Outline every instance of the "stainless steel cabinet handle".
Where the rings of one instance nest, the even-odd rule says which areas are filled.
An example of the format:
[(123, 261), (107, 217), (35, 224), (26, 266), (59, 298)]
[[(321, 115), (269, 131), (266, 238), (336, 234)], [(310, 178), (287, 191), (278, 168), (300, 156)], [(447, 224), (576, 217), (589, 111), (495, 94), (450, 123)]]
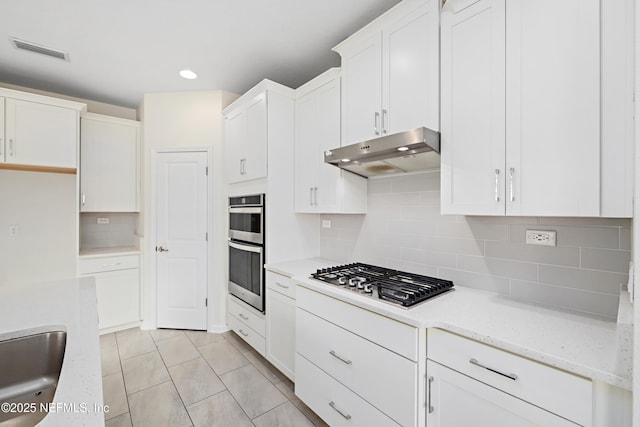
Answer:
[(495, 169), (494, 174), (495, 172), (495, 201), (498, 202), (500, 201), (499, 192), (499, 181), (500, 169)]
[(82, 206), (85, 206), (86, 202), (86, 197), (85, 193), (82, 193), (81, 202)]
[(345, 413), (336, 407), (335, 403), (332, 400), (330, 403), (329, 401), (329, 406), (337, 412), (344, 418), (347, 420), (350, 420), (352, 416), (346, 413)]
[(515, 201), (514, 192), (513, 182), (513, 178), (515, 171), (515, 169), (514, 168), (510, 168), (509, 173), (509, 177), (510, 197), (510, 201), (513, 202)]
[(430, 376), (428, 379), (428, 413), (433, 413), (434, 409), (432, 405), (432, 384), (434, 380), (434, 376)]
[(239, 313), (239, 317), (240, 317), (245, 320), (249, 320), (249, 317), (241, 313)]
[(514, 381), (519, 377), (515, 374), (511, 373), (506, 373), (496, 369), (487, 366), (481, 363), (476, 359), (472, 357), (469, 361), (469, 363), (490, 371), (510, 379)]
[(385, 109), (383, 109), (382, 112), (382, 133), (385, 134), (387, 133), (387, 125), (388, 111)]
[(380, 117), (380, 113), (376, 111), (374, 114), (374, 129), (375, 135), (380, 135), (379, 125)]
[(336, 354), (334, 350), (332, 350), (328, 353), (331, 355), (342, 362), (347, 365), (351, 365), (352, 363), (352, 361), (344, 358)]
[(15, 153), (14, 141), (15, 140), (11, 139), (9, 141), (9, 154), (12, 158), (13, 157)]
[(318, 188), (319, 187), (314, 187), (314, 205), (317, 206), (318, 204), (317, 196)]
[[(0, 138), (0, 156), (3, 156), (4, 154), (4, 144), (2, 138)], [(0, 158), (0, 161), (4, 160)]]
[(239, 329), (239, 331), (243, 336), (247, 337), (250, 335), (246, 333), (241, 329)]
[(118, 266), (122, 264), (121, 262), (116, 262), (118, 263), (106, 264), (102, 264), (101, 267), (113, 267)]
[(310, 205), (313, 206), (313, 187), (310, 187), (309, 197)]
[(284, 285), (278, 282), (275, 282), (276, 285), (282, 288), (288, 289), (289, 287), (289, 285)]

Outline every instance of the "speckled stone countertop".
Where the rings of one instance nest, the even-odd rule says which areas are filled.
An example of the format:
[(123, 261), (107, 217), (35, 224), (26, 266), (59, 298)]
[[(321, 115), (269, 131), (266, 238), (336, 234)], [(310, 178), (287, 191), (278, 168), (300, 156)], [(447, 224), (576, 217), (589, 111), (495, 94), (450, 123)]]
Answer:
[(8, 339), (41, 332), (63, 330), (67, 332), (67, 340), (62, 369), (53, 402), (56, 412), (50, 412), (38, 425), (42, 427), (53, 426), (104, 426), (104, 414), (94, 409), (102, 407), (103, 401), (95, 285), (93, 277), (32, 285), (0, 288), (0, 340)]
[(632, 388), (632, 325), (620, 324), (610, 320), (519, 302), (493, 293), (456, 285), (454, 290), (409, 309), (404, 309), (308, 278), (310, 274), (318, 268), (339, 264), (335, 261), (312, 259), (267, 265), (266, 269), (283, 274), (288, 270), (297, 284), (393, 319), (420, 328), (440, 328), (572, 373), (628, 390)]

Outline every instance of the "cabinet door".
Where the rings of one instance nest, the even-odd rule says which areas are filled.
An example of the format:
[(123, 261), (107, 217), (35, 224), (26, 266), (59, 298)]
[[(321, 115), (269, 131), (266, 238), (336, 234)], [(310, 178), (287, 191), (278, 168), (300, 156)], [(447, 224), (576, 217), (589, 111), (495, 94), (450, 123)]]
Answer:
[(313, 154), (315, 161), (318, 166), (317, 183), (314, 198), (318, 212), (326, 213), (339, 212), (341, 207), (341, 197), (346, 196), (341, 191), (342, 173), (340, 169), (324, 162), (324, 152), (341, 146), (340, 129), (340, 79), (338, 78), (324, 85), (317, 90), (317, 114), (316, 119), (319, 126), (317, 136), (318, 145)]
[(481, 425), (496, 427), (573, 427), (578, 425), (487, 385), (432, 361), (428, 359), (427, 364), (428, 387), (427, 406), (427, 426), (432, 427), (453, 427), (478, 425), (478, 421), (482, 420)]
[(14, 99), (6, 99), (6, 136), (8, 145), (5, 158), (7, 163), (68, 168), (77, 168), (78, 119), (78, 112), (67, 108)]
[(441, 18), (441, 65), (442, 87), (441, 110), (442, 118), (441, 141), (441, 210), (443, 214), (504, 215), (505, 153), (505, 0), (448, 0), (445, 5)]
[(558, 216), (599, 216), (600, 201), (600, 0), (515, 0), (509, 2), (506, 18), (507, 26), (506, 40), (507, 170), (507, 215)]
[(295, 161), (294, 165), (295, 171), (295, 210), (299, 213), (312, 213), (317, 211), (314, 201), (314, 190), (317, 185), (319, 164), (319, 158), (323, 158), (320, 150), (318, 133), (321, 127), (318, 122), (318, 96), (317, 90), (295, 100), (295, 142), (294, 155)]
[(107, 272), (95, 274), (99, 323), (99, 328), (104, 329), (140, 321), (140, 294), (139, 269), (129, 269), (119, 271)]
[(239, 182), (244, 180), (243, 168), (244, 164), (246, 135), (246, 115), (243, 110), (236, 110), (225, 118), (225, 141), (227, 160), (228, 181), (231, 183)]
[(5, 145), (6, 141), (5, 136), (5, 98), (0, 96), (0, 163), (5, 163)]
[(243, 181), (266, 177), (267, 175), (267, 94), (263, 93), (248, 105), (246, 111), (246, 124), (247, 128), (245, 146), (245, 161), (243, 170), (244, 174)]
[(342, 55), (342, 112), (343, 126), (342, 139), (344, 145), (364, 141), (381, 135), (382, 71), (382, 34), (378, 33), (356, 46), (352, 46), (349, 50)]
[(295, 300), (272, 290), (267, 290), (266, 297), (267, 340), (267, 359), (288, 377), (295, 381)]
[(437, 1), (428, 1), (416, 11), (391, 26), (383, 32), (383, 91), (382, 134), (390, 134), (424, 126), (434, 130), (439, 130), (439, 10)]
[(82, 195), (81, 212), (134, 212), (139, 210), (138, 205), (139, 170), (139, 150), (138, 127), (98, 120), (83, 118), (81, 129), (81, 189)]

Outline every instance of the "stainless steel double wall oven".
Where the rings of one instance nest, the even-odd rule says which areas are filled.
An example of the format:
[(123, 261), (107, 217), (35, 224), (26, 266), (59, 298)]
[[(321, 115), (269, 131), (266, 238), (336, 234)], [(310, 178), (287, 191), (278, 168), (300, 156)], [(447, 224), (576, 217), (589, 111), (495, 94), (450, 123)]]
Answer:
[(264, 301), (265, 219), (265, 195), (261, 194), (229, 197), (229, 280), (228, 289), (231, 294), (259, 310), (264, 312)]

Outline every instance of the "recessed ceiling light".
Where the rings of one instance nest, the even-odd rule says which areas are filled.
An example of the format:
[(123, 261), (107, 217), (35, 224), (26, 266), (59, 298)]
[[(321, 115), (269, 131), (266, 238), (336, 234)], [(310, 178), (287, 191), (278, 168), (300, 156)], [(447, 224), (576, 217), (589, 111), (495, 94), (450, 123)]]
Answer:
[(197, 78), (197, 74), (194, 72), (188, 69), (184, 69), (186, 70), (182, 70), (179, 72), (180, 76), (186, 79), (195, 79)]

